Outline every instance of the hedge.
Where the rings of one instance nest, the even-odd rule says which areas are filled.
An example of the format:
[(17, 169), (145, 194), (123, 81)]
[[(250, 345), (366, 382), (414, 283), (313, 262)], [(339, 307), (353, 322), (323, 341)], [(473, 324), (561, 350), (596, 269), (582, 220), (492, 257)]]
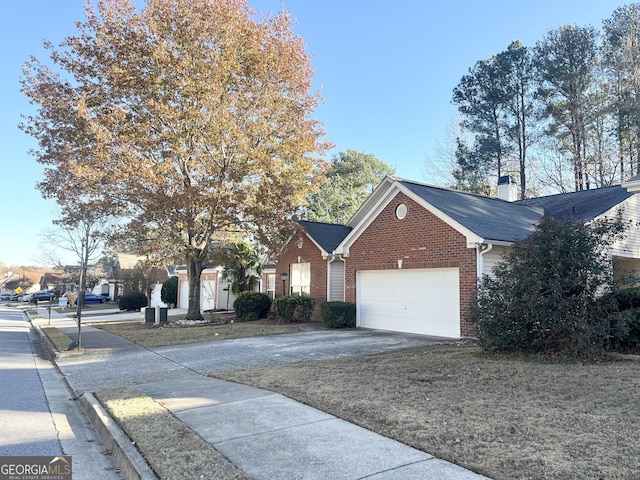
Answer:
[(251, 292), (247, 291), (239, 294), (233, 304), (233, 306), (237, 320), (246, 321), (256, 320), (267, 316), (271, 307), (271, 300), (268, 295), (258, 292)]
[(276, 298), (274, 301), (274, 309), (277, 317), (287, 322), (299, 321), (308, 322), (312, 317), (316, 301), (315, 298), (307, 296), (291, 295)]
[(356, 308), (355, 304), (347, 302), (339, 302), (326, 302), (321, 305), (321, 316), (323, 325), (328, 328), (352, 328), (356, 326)]

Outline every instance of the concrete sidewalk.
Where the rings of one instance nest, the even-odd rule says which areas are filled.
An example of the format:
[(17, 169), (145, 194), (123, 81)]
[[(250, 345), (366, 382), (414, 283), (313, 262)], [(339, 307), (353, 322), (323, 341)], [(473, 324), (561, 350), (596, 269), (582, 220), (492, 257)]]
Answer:
[[(146, 377), (146, 382), (139, 382), (140, 376), (128, 380), (122, 371), (122, 382), (159, 402), (249, 476), (254, 479), (343, 479), (404, 480), (408, 479), (439, 480), (478, 480), (484, 477), (415, 449), (357, 426), (273, 392), (211, 378), (199, 374), (157, 354), (107, 332), (83, 325), (83, 345), (87, 350), (87, 361), (97, 361), (90, 351), (108, 351), (113, 359), (119, 352), (134, 351), (137, 365), (156, 365), (154, 375)], [(66, 365), (70, 374), (69, 383), (77, 396), (82, 396), (83, 375), (90, 375), (95, 369), (85, 372), (76, 365), (83, 360), (81, 355), (65, 363), (64, 358), (55, 359), (64, 373)], [(50, 323), (63, 328), (75, 325), (75, 321), (58, 314)], [(134, 458), (130, 464), (139, 464), (140, 458)], [(167, 376), (161, 380), (163, 367)], [(119, 315), (107, 315), (112, 319)], [(129, 455), (138, 455), (130, 450)], [(114, 431), (113, 436), (122, 435)], [(148, 478), (146, 474), (137, 478)]]

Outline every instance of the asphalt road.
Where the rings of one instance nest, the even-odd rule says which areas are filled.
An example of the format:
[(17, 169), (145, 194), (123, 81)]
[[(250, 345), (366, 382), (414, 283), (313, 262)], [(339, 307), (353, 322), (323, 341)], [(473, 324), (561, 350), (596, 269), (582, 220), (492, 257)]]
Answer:
[(38, 456), (71, 455), (75, 480), (115, 480), (120, 478), (114, 463), (78, 406), (72, 394), (42, 348), (37, 336), (21, 310), (0, 306), (0, 407), (0, 456)]

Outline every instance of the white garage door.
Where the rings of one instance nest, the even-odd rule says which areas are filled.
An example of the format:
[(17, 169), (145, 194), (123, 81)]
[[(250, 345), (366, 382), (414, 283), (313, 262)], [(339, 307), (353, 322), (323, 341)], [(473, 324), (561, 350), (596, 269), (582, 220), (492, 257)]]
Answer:
[(216, 280), (201, 280), (201, 284), (200, 303), (201, 311), (205, 311), (215, 309), (216, 307), (215, 301), (216, 299), (215, 293), (216, 289)]
[(457, 268), (440, 268), (436, 269), (421, 269), (361, 271), (357, 272), (357, 326), (367, 328), (456, 338), (460, 336), (459, 272)]

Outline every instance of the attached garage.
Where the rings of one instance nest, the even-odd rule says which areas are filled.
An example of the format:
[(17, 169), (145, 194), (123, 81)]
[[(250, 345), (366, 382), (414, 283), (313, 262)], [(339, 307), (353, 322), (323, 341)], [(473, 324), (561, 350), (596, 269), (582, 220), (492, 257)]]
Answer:
[(356, 275), (356, 285), (357, 327), (454, 338), (460, 337), (460, 284), (458, 268), (431, 268), (429, 269), (366, 270), (358, 271)]

